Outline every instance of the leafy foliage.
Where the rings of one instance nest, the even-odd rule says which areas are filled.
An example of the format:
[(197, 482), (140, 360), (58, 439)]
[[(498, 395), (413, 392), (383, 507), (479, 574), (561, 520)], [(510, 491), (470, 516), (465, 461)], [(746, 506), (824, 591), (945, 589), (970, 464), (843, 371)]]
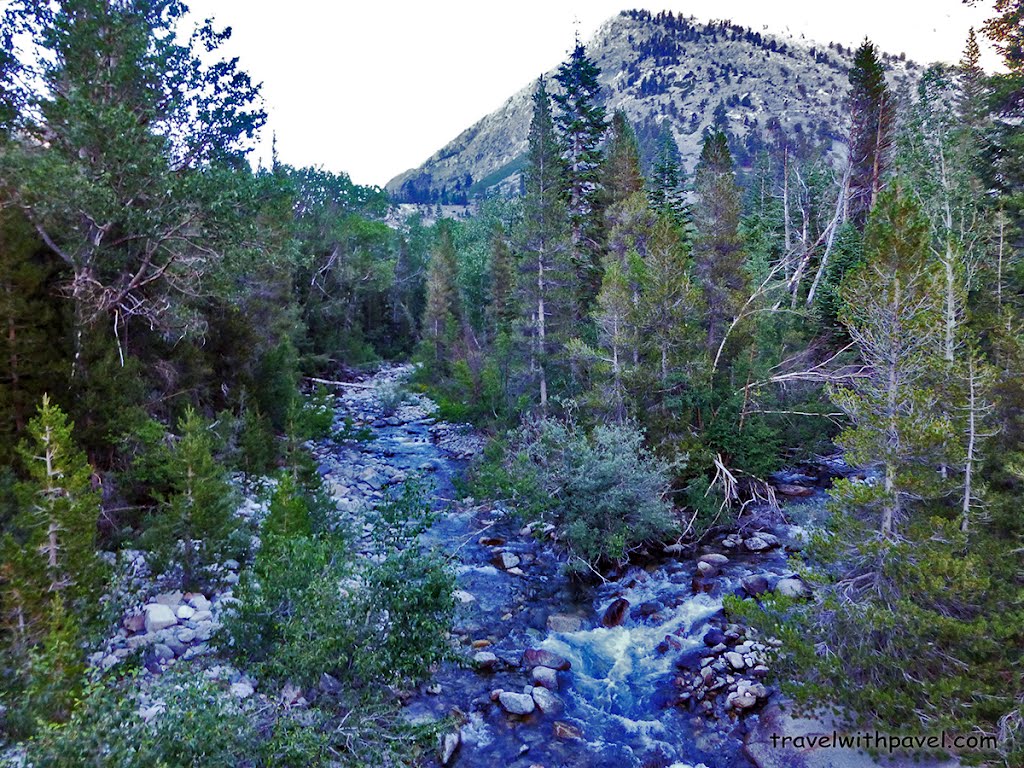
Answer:
[(589, 435), (572, 421), (561, 422), (548, 418), (524, 425), (515, 436), (508, 460), (509, 471), (524, 479), (519, 486), (537, 495), (526, 503), (541, 511), (542, 517), (552, 521), (574, 557), (587, 565), (624, 561), (629, 554), (645, 544), (670, 537), (677, 525), (666, 498), (668, 491), (668, 468), (644, 448), (642, 431), (633, 424), (598, 426)]

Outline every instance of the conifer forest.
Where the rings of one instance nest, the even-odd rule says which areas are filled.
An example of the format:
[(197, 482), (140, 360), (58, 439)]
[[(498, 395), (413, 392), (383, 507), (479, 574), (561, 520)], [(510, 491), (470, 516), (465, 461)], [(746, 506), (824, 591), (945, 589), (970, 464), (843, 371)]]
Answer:
[[(865, 40), (856, 48), (789, 41), (732, 24), (633, 9), (605, 23), (605, 48), (577, 39), (560, 66), (524, 91), (521, 153), (508, 125), (482, 121), (503, 161), (468, 173), (455, 145), (387, 187), (358, 185), (345, 173), (252, 158), (268, 116), (245, 60), (226, 55), (231, 18), (197, 22), (181, 0), (15, 0), (0, 4), (0, 765), (13, 767), (458, 766), (465, 768), (847, 768), (1024, 764), (1024, 1), (976, 0), (989, 20), (966, 38), (959, 62), (913, 64)], [(681, 77), (673, 67), (704, 45), (722, 53)], [(831, 110), (796, 122), (774, 106), (781, 88), (791, 108)], [(996, 72), (981, 67), (984, 46), (1000, 55)], [(734, 62), (764, 62), (761, 80)]]

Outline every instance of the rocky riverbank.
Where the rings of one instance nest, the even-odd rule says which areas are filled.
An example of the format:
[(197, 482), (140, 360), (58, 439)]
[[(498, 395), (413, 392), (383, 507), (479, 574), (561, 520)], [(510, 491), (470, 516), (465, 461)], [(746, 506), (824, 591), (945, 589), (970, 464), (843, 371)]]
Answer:
[[(434, 404), (424, 396), (399, 391), (412, 367), (402, 365), (338, 386), (336, 425), (362, 434), (363, 440), (322, 441), (310, 446), (338, 512), (334, 524), (355, 532), (359, 554), (374, 558), (373, 521), (377, 505), (391, 489), (415, 478), (430, 484), (438, 519), (423, 538), (448, 555), (458, 579), (456, 620), (451, 635), (455, 657), (415, 691), (397, 691), (409, 722), (453, 722), (437, 746), (435, 765), (469, 768), (648, 767), (762, 768), (805, 765), (803, 757), (765, 748), (771, 729), (814, 727), (778, 714), (779, 695), (768, 682), (770, 657), (778, 642), (725, 619), (722, 598), (734, 594), (755, 599), (771, 590), (793, 597), (807, 596), (808, 587), (790, 571), (786, 557), (806, 540), (805, 529), (766, 509), (746, 515), (743, 529), (723, 532), (699, 549), (675, 545), (602, 583), (589, 585), (568, 579), (552, 526), (529, 525), (504, 506), (456, 497), (453, 482), (467, 460), (482, 451), (483, 441), (469, 427), (439, 421)], [(103, 670), (139, 653), (149, 674), (158, 675), (175, 664), (201, 662), (226, 695), (255, 709), (294, 708), (329, 692), (332, 680), (323, 680), (316, 690), (269, 691), (216, 658), (213, 644), (223, 611), (230, 609), (239, 563), (228, 561), (217, 567), (217, 588), (204, 595), (163, 590), (148, 578), (142, 553), (124, 565), (127, 609), (114, 633), (89, 659)], [(850, 471), (836, 459), (775, 477), (778, 495), (790, 500), (786, 510), (809, 520), (821, 505), (829, 477)], [(257, 535), (266, 493), (250, 495), (238, 510)], [(159, 717), (161, 703), (142, 696), (138, 704), (143, 718)]]

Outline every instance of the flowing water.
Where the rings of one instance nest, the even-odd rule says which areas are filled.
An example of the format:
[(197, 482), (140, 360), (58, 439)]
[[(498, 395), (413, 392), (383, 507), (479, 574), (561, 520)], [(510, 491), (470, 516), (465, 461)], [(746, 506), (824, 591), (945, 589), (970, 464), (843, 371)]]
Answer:
[[(373, 424), (373, 440), (361, 450), (382, 469), (429, 477), (441, 517), (425, 537), (427, 543), (449, 553), (457, 571), (460, 605), (454, 630), (464, 661), (445, 665), (415, 693), (405, 710), (410, 721), (425, 721), (454, 716), (460, 745), (448, 764), (465, 768), (585, 766), (589, 768), (734, 768), (752, 765), (741, 750), (745, 724), (735, 718), (709, 718), (680, 703), (675, 679), (680, 660), (699, 653), (711, 621), (722, 623), (722, 597), (739, 589), (739, 578), (750, 573), (785, 574), (784, 554), (731, 556), (719, 575), (696, 590), (693, 552), (681, 560), (666, 558), (645, 568), (632, 568), (615, 581), (595, 586), (570, 581), (553, 546), (521, 530), (522, 522), (508, 511), (474, 503), (453, 503), (453, 480), (480, 446), (473, 436), (435, 421), (429, 401), (418, 397), (387, 419), (380, 412), (373, 390), (358, 390), (344, 396), (347, 412)], [(527, 648), (544, 648), (570, 660), (571, 670), (558, 673), (558, 710), (513, 717), (492, 700), (491, 691), (530, 692), (533, 683), (521, 657)], [(599, 621), (613, 601), (625, 598), (631, 606), (621, 626), (605, 627)], [(484, 669), (475, 668), (471, 658), (482, 651), (497, 657)], [(378, 373), (390, 381), (405, 375), (405, 369)], [(519, 559), (514, 568), (499, 560), (503, 553)]]

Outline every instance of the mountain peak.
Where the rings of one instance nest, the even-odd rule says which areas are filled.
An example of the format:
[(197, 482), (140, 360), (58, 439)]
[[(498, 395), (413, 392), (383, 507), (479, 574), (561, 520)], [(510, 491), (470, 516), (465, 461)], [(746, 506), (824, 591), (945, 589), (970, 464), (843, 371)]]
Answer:
[[(603, 97), (608, 110), (623, 109), (636, 129), (645, 157), (651, 157), (662, 121), (668, 120), (678, 143), (686, 170), (694, 168), (704, 130), (717, 124), (729, 132), (740, 149), (738, 162), (750, 161), (769, 131), (781, 131), (798, 141), (819, 143), (836, 155), (844, 151), (842, 141), (848, 122), (846, 98), (852, 50), (836, 43), (819, 44), (786, 34), (759, 32), (723, 20), (701, 21), (678, 13), (626, 10), (604, 22), (586, 46), (587, 54), (600, 66)], [(500, 107), (461, 133), (419, 167), (398, 175), (385, 186), (397, 199), (409, 202), (459, 202), (481, 193), (518, 190), (518, 175), (524, 164), (535, 78)], [(894, 87), (909, 85), (921, 71), (917, 64), (885, 53), (883, 57)], [(556, 86), (552, 71), (544, 75)]]

